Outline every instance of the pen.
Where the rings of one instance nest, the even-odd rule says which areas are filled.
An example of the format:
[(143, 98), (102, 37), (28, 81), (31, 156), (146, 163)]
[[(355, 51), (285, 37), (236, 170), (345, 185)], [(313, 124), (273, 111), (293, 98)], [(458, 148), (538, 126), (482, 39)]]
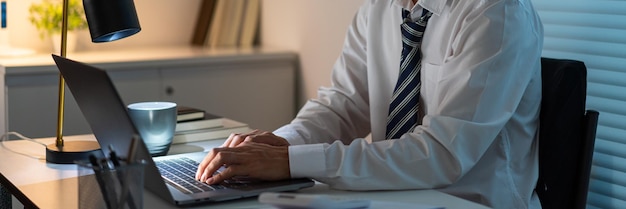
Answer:
[[(126, 180), (129, 176), (131, 171), (131, 167), (127, 167), (128, 170), (125, 171), (127, 175), (122, 175), (123, 173), (122, 174), (123, 169), (117, 170), (116, 172), (122, 189), (121, 190), (122, 193), (118, 205), (123, 206), (125, 203), (128, 196), (128, 204), (131, 209), (136, 209), (137, 205), (136, 205), (132, 196), (132, 194), (129, 189), (129, 186)], [(121, 165), (118, 157), (112, 145), (109, 145), (109, 151), (110, 159), (116, 169), (121, 168), (120, 165)], [(130, 163), (126, 165), (133, 165)]]
[(93, 155), (89, 155), (89, 159), (91, 164), (92, 164), (92, 169), (93, 167), (94, 171), (98, 170), (98, 171), (102, 169), (99, 164), (98, 160), (95, 156), (95, 155), (91, 154)]
[(103, 168), (99, 163), (97, 158), (93, 155), (89, 155), (89, 160), (92, 165), (93, 170), (94, 170), (95, 177), (98, 183), (105, 203), (106, 203), (108, 209), (109, 208), (113, 208), (111, 204), (114, 203), (109, 199), (115, 197), (113, 192), (107, 189), (107, 184), (105, 181), (104, 172), (105, 172)]
[(119, 167), (120, 165), (119, 159), (113, 147), (114, 146), (110, 144), (109, 147), (110, 152), (109, 153), (111, 162), (112, 162), (114, 167)]
[(136, 150), (139, 142), (140, 138), (137, 134), (134, 134), (131, 140), (131, 142), (128, 153), (127, 158), (128, 163), (134, 162), (137, 159), (134, 159), (136, 154), (137, 150)]
[(105, 158), (101, 159), (100, 160), (100, 167), (104, 168), (102, 169), (105, 170), (112, 170), (113, 168), (113, 167), (110, 162), (110, 161)]

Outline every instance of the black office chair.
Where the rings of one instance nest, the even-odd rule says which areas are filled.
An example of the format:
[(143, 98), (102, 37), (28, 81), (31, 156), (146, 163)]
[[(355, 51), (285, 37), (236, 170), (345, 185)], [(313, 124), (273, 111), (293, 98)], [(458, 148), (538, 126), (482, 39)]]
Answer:
[(12, 198), (10, 193), (4, 187), (0, 185), (0, 209), (11, 209), (12, 207)]
[(543, 209), (582, 209), (586, 207), (586, 202), (597, 124), (599, 113), (593, 110), (586, 110), (585, 106), (586, 100), (586, 65), (581, 61), (546, 58), (541, 58), (542, 70), (542, 99), (540, 115), (539, 146), (539, 178), (535, 190), (539, 197)]

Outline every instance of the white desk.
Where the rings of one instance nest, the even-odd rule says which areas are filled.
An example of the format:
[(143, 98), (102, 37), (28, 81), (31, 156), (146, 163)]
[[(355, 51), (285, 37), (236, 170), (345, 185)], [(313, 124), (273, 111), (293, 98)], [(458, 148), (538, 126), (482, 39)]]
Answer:
[[(6, 187), (28, 208), (62, 208), (66, 209), (77, 208), (78, 187), (76, 165), (67, 165), (49, 164), (45, 162), (45, 148), (35, 143), (22, 140), (4, 142), (5, 147), (0, 145), (0, 182)], [(313, 187), (300, 190), (301, 193), (324, 194), (334, 194), (349, 197), (354, 197), (385, 201), (413, 203), (442, 206), (448, 209), (483, 209), (487, 207), (462, 199), (433, 190), (382, 191), (370, 192), (354, 192), (334, 190), (323, 184), (318, 184)], [(230, 201), (222, 203), (204, 205), (190, 208), (211, 208), (232, 209), (257, 208), (262, 207), (254, 197), (241, 200)], [(176, 145), (170, 150), (170, 154), (181, 153), (193, 151), (201, 151), (213, 146), (220, 145), (223, 140), (216, 140)], [(146, 190), (144, 194), (144, 208), (175, 208), (174, 206), (160, 199)], [(94, 140), (93, 136), (89, 135), (67, 136), (65, 140), (87, 139)], [(55, 138), (44, 138), (36, 140), (46, 144), (53, 143)], [(14, 153), (12, 150), (41, 158), (37, 159)]]

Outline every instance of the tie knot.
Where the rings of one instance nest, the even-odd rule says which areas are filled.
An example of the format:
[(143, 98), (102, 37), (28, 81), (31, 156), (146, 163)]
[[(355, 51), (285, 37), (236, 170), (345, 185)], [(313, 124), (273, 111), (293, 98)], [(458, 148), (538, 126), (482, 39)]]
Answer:
[(401, 27), (404, 47), (414, 48), (420, 46), (422, 37), (426, 27), (426, 24), (432, 14), (432, 13), (425, 9), (423, 9), (422, 16), (416, 21), (412, 21), (410, 17), (410, 12), (405, 9), (402, 10), (404, 21)]
[(412, 22), (411, 16), (410, 15), (410, 11), (409, 11), (405, 9), (402, 10), (402, 15), (403, 21), (404, 23), (408, 22)]
[(419, 19), (418, 19), (415, 21), (412, 20), (410, 11), (405, 9), (402, 9), (402, 14), (403, 22), (406, 23), (413, 22), (423, 26), (425, 26), (426, 23), (432, 15), (432, 14), (433, 13), (426, 9), (423, 9), (422, 14)]

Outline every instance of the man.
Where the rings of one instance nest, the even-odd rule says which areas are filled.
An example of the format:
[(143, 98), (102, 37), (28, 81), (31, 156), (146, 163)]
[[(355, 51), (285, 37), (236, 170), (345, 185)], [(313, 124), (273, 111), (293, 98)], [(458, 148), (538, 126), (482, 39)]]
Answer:
[[(540, 208), (539, 201), (533, 190), (538, 176), (536, 135), (541, 94), (540, 57), (543, 44), (543, 27), (529, 0), (367, 0), (359, 10), (348, 30), (343, 50), (333, 70), (331, 87), (319, 89), (319, 98), (307, 102), (292, 122), (271, 133), (259, 131), (231, 135), (223, 147), (212, 150), (198, 168), (197, 179), (209, 183), (216, 183), (233, 176), (247, 176), (269, 180), (303, 177), (310, 177), (338, 189), (363, 190), (434, 189), (496, 208)], [(417, 118), (417, 124), (395, 136), (388, 137), (388, 120), (395, 107), (391, 101), (401, 96), (394, 96), (405, 65), (405, 50), (412, 49), (403, 42), (404, 30), (401, 26), (406, 19), (426, 28), (420, 44), (416, 41), (422, 59), (417, 64), (419, 82), (417, 112), (408, 118)], [(210, 177), (222, 164), (227, 167), (224, 172)], [(362, 139), (371, 133), (371, 142)]]

